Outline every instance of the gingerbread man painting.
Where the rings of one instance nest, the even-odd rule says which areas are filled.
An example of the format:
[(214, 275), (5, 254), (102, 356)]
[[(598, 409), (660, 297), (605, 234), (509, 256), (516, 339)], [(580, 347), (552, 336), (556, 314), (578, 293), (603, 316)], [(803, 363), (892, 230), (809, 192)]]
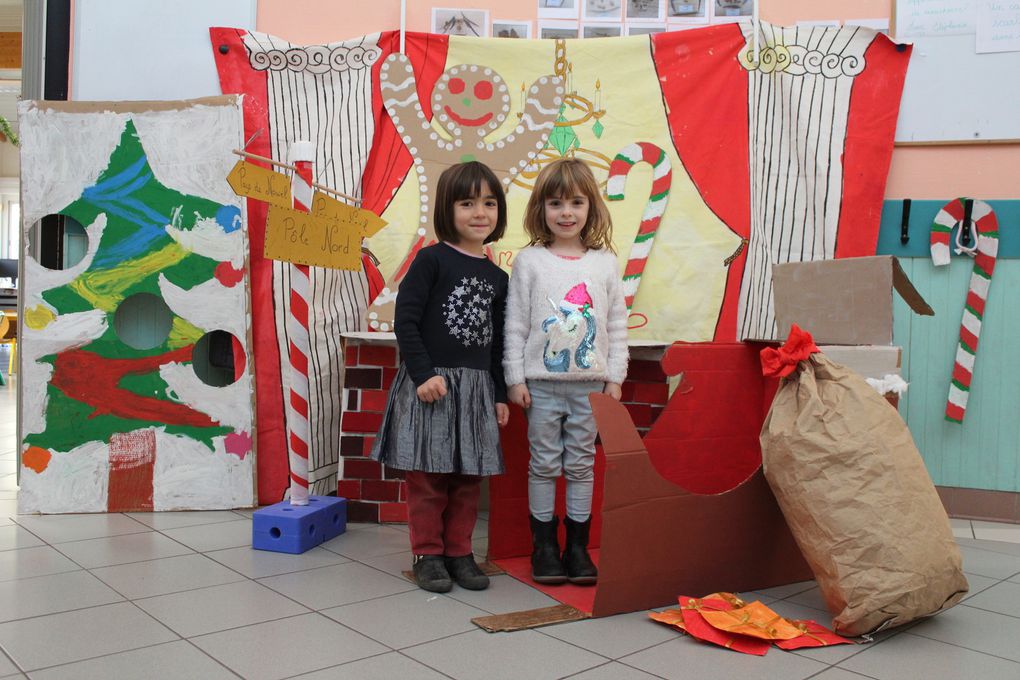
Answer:
[(561, 78), (553, 75), (540, 77), (528, 89), (526, 103), (517, 126), (500, 139), (486, 139), (506, 121), (511, 111), (510, 92), (502, 77), (492, 69), (482, 65), (462, 64), (447, 69), (435, 84), (431, 97), (431, 118), (437, 120), (445, 134), (441, 134), (427, 118), (417, 94), (416, 81), (410, 60), (403, 54), (393, 54), (382, 64), (380, 80), (384, 104), (402, 140), (410, 152), (419, 185), (420, 210), (418, 227), (410, 250), (368, 310), (368, 325), (372, 330), (391, 331), (397, 288), (418, 250), (436, 241), (431, 217), (438, 177), (446, 167), (462, 162), (479, 161), (489, 166), (507, 189), (518, 174), (532, 163), (546, 145), (563, 101), (564, 90)]

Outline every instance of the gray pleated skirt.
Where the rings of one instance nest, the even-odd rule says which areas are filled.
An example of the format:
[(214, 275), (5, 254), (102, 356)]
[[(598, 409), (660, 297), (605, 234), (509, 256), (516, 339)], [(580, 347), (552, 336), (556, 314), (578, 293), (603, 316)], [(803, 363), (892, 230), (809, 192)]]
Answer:
[(390, 391), (383, 422), (373, 446), (371, 457), (392, 468), (437, 473), (454, 473), (484, 476), (503, 474), (504, 467), (495, 410), (494, 382), (489, 371), (466, 368), (437, 368), (436, 372), (446, 379), (448, 394), (437, 402), (425, 403), (418, 399), (414, 383), (402, 363)]

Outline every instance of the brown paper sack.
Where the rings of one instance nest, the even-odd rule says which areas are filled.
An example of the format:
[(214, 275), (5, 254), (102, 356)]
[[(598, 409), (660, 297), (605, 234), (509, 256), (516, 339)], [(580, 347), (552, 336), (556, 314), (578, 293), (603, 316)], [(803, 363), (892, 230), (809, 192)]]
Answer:
[(945, 512), (908, 429), (898, 413), (857, 374), (815, 352), (782, 382), (760, 434), (764, 473), (793, 534), (814, 574), (833, 620), (834, 631), (846, 635), (859, 635), (903, 624), (956, 604), (968, 590), (960, 555)]

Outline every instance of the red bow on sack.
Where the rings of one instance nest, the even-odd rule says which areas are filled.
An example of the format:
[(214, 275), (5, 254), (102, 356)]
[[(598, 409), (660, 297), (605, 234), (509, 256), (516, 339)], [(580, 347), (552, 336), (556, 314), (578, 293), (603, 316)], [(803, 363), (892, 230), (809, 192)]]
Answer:
[(768, 377), (786, 377), (792, 373), (800, 362), (806, 359), (812, 354), (820, 351), (814, 343), (811, 335), (794, 324), (784, 345), (777, 349), (771, 348), (765, 348), (760, 352), (763, 374)]

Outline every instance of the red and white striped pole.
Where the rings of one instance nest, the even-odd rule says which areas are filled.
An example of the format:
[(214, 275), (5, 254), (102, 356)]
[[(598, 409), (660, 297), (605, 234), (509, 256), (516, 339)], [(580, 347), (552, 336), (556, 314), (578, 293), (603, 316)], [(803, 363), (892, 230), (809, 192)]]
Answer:
[[(290, 487), (290, 501), (292, 505), (307, 505), (309, 493), (309, 468), (310, 434), (308, 416), (309, 382), (308, 371), (310, 350), (309, 327), (309, 305), (310, 291), (309, 266), (290, 263), (290, 312), (287, 321), (291, 378), (288, 404)], [(296, 169), (292, 176), (292, 197), (294, 209), (309, 213), (312, 201), (314, 147), (310, 141), (298, 141), (291, 144), (289, 159)]]

